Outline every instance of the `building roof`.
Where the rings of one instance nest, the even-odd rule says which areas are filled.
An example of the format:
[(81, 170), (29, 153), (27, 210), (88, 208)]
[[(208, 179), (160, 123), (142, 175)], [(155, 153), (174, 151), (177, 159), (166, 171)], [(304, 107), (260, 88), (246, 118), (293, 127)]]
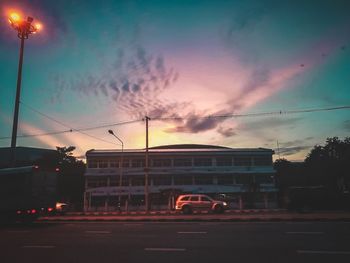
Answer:
[[(190, 144), (176, 144), (174, 145), (167, 145), (152, 147), (149, 148), (149, 153), (190, 153), (197, 152), (195, 153), (202, 152), (200, 153), (210, 152), (223, 153), (242, 152), (246, 153), (251, 152), (263, 152), (274, 153), (273, 149), (261, 148), (232, 148), (221, 146), (210, 145)], [(87, 150), (86, 155), (107, 155), (120, 154), (122, 149), (107, 149), (109, 150), (100, 149), (98, 150), (92, 149), (88, 151)], [(135, 154), (140, 153), (145, 153), (145, 149), (124, 149), (124, 153), (133, 153)]]
[[(31, 165), (36, 161), (39, 159), (49, 155), (51, 156), (55, 156), (57, 155), (57, 151), (52, 149), (48, 149), (29, 147), (23, 147), (19, 146), (21, 147), (16, 147), (16, 163), (22, 165)], [(9, 167), (10, 165), (10, 161), (12, 148), (10, 147), (4, 147), (0, 148), (0, 167)]]

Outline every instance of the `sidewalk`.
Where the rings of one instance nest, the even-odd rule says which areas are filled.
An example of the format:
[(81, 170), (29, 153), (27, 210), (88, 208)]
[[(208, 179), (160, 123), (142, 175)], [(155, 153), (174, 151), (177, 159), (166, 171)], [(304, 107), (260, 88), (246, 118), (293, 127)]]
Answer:
[[(119, 212), (104, 212), (101, 211), (97, 212), (67, 212), (66, 215), (69, 216), (89, 216), (94, 215), (92, 216), (103, 215), (103, 216), (110, 215), (114, 215), (113, 216), (117, 215), (122, 216), (131, 215), (135, 216), (140, 215), (146, 215), (146, 211), (135, 211), (123, 212), (125, 211)], [(225, 214), (234, 214), (259, 213), (268, 213), (285, 212), (288, 210), (284, 209), (246, 209), (242, 210), (229, 210), (225, 211)], [(161, 210), (155, 211), (153, 210), (148, 213), (148, 215), (178, 215), (182, 213), (172, 210)], [(193, 214), (208, 214), (211, 212), (207, 211), (194, 211)]]
[(73, 215), (72, 213), (62, 216), (51, 216), (38, 218), (40, 222), (50, 222), (91, 221), (97, 221), (124, 222), (128, 221), (135, 222), (182, 222), (198, 222), (202, 221), (213, 222), (239, 222), (252, 221), (252, 222), (259, 221), (265, 222), (292, 221), (335, 221), (350, 222), (350, 212), (340, 212), (342, 211), (303, 213), (299, 213), (282, 211), (268, 212), (242, 212), (240, 213), (231, 211), (223, 214), (198, 213), (190, 215), (184, 215), (180, 213), (172, 214), (159, 214), (153, 213), (145, 214), (123, 214), (115, 215), (111, 213), (104, 215), (87, 214)]

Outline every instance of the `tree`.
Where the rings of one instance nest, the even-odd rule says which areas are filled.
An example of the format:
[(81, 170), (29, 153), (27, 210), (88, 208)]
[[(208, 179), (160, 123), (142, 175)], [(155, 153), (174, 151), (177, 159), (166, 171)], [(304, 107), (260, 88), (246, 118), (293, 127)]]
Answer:
[(350, 190), (350, 137), (346, 137), (343, 141), (336, 137), (327, 138), (325, 146), (318, 145), (314, 146), (314, 147), (308, 155), (305, 160), (307, 171), (311, 178), (319, 183), (324, 185), (333, 191), (340, 194)]
[(78, 209), (82, 207), (83, 200), (84, 186), (84, 180), (85, 164), (81, 161), (74, 157), (73, 152), (75, 149), (74, 145), (67, 147), (56, 147), (58, 153), (60, 173), (59, 172), (58, 187), (58, 194), (60, 201), (67, 202), (72, 206)]

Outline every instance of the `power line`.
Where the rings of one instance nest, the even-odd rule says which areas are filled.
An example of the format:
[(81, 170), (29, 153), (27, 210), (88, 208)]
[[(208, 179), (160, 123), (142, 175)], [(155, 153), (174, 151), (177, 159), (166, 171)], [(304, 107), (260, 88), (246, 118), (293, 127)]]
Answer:
[(176, 120), (197, 119), (201, 119), (220, 118), (224, 118), (222, 119), (229, 118), (251, 117), (259, 117), (275, 115), (285, 115), (289, 114), (306, 113), (316, 112), (327, 111), (339, 110), (350, 109), (350, 105), (344, 105), (346, 106), (329, 107), (319, 108), (309, 109), (291, 110), (264, 112), (257, 113), (237, 114), (214, 115), (213, 115), (189, 117), (188, 116), (184, 117), (172, 117), (156, 118), (152, 118), (152, 120), (164, 121), (171, 120)]
[(82, 131), (78, 131), (77, 129), (73, 128), (62, 122), (48, 115), (41, 112), (26, 104), (22, 102), (20, 103), (25, 106), (34, 112), (51, 120), (52, 121), (57, 123), (65, 127), (69, 128), (70, 133), (71, 132), (76, 131), (80, 133), (96, 140), (97, 140), (110, 144), (117, 145), (117, 144), (94, 136), (89, 134)]
[[(28, 105), (22, 102), (21, 103), (29, 109), (38, 114), (69, 129), (70, 130), (57, 131), (44, 133), (24, 135), (18, 135), (17, 137), (23, 138), (32, 137), (36, 137), (52, 135), (57, 135), (70, 132), (78, 132), (82, 134), (97, 140), (107, 143), (115, 145), (120, 145), (97, 137), (82, 131), (90, 130), (118, 125), (120, 125), (130, 123), (130, 121), (126, 122), (116, 123), (112, 125), (111, 124), (99, 126), (84, 128), (79, 129), (73, 128), (70, 126), (48, 115), (43, 113)], [(2, 139), (8, 139), (11, 137), (0, 137), (0, 141)]]
[[(151, 118), (151, 120), (160, 121), (180, 120), (193, 119), (200, 119), (221, 118), (226, 119), (231, 118), (254, 117), (260, 117), (278, 115), (282, 115), (303, 113), (307, 113), (327, 111), (340, 110), (350, 109), (350, 105), (344, 105), (346, 106), (328, 107), (308, 109), (276, 111), (255, 113), (239, 114), (212, 115), (205, 116), (185, 117), (173, 117), (155, 118)], [(22, 103), (24, 105), (39, 114), (47, 118), (68, 128), (70, 130), (56, 131), (50, 132), (37, 134), (19, 135), (17, 137), (25, 138), (32, 137), (36, 137), (50, 135), (56, 135), (71, 132), (79, 132), (85, 135), (98, 140), (113, 144), (116, 143), (109, 142), (97, 137), (91, 135), (84, 132), (89, 130), (100, 129), (114, 126), (125, 125), (140, 122), (142, 121), (142, 119), (126, 121), (117, 123), (113, 123), (82, 128), (73, 128), (51, 117), (46, 114), (40, 112), (29, 106)], [(12, 137), (0, 137), (0, 140), (9, 139)]]

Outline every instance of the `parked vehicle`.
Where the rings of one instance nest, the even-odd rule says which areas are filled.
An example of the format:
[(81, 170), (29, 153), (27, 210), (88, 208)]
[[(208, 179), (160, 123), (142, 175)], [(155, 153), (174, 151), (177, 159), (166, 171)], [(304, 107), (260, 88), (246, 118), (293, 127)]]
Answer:
[(13, 221), (29, 222), (35, 220), (41, 215), (46, 215), (54, 212), (56, 203), (56, 182), (57, 172), (55, 171), (42, 170), (37, 166), (24, 166), (26, 167), (6, 168), (0, 169), (0, 221), (4, 222)]
[(68, 204), (67, 203), (57, 202), (55, 206), (55, 210), (56, 214), (63, 215), (67, 212), (68, 208)]
[(204, 210), (211, 211), (215, 213), (223, 213), (225, 209), (229, 208), (226, 202), (222, 201), (215, 200), (210, 197), (206, 195), (200, 194), (189, 194), (187, 195), (180, 195), (177, 199), (175, 209), (184, 213), (185, 214), (189, 214), (193, 212), (195, 210)]

